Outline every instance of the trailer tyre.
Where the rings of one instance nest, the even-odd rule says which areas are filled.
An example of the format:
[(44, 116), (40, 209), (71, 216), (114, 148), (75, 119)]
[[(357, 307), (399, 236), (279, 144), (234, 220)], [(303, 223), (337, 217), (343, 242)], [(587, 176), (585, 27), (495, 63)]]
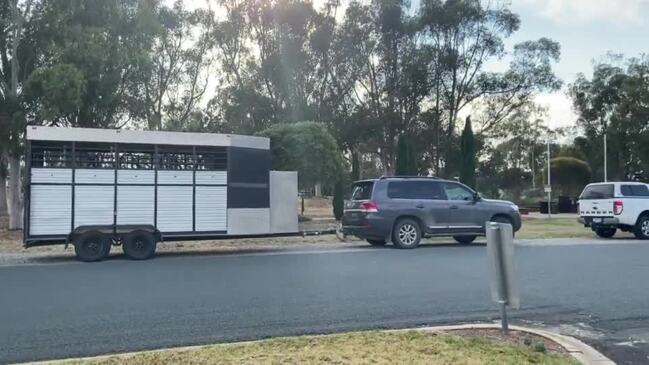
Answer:
[(87, 232), (75, 238), (73, 242), (76, 254), (79, 260), (86, 262), (102, 261), (108, 254), (110, 250), (111, 244), (109, 237), (99, 232)]
[(156, 248), (156, 240), (153, 234), (145, 231), (136, 231), (130, 233), (124, 238), (123, 245), (124, 254), (131, 259), (136, 260), (145, 260), (150, 258), (154, 255)]

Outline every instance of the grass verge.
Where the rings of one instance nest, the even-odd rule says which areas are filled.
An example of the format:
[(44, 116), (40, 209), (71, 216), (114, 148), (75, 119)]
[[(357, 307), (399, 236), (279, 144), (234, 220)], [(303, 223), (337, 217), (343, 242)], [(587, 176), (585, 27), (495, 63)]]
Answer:
[[(591, 230), (578, 223), (576, 218), (557, 217), (555, 218), (524, 218), (522, 228), (516, 235), (517, 238), (526, 239), (538, 239), (561, 238), (595, 238), (597, 237)], [(618, 231), (615, 237), (633, 238), (633, 234)]]
[(552, 353), (541, 351), (533, 346), (525, 346), (499, 341), (486, 337), (471, 337), (415, 331), (393, 332), (368, 331), (331, 335), (290, 337), (251, 342), (213, 345), (180, 349), (170, 349), (87, 359), (68, 360), (61, 363), (68, 364), (94, 365), (115, 364), (137, 365), (142, 364), (337, 364), (579, 364), (566, 354)]

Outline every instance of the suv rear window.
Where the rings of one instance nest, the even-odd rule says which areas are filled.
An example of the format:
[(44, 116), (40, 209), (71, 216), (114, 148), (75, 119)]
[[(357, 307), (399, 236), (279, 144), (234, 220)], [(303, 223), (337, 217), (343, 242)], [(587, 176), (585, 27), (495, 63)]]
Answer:
[(621, 191), (622, 195), (626, 196), (637, 197), (649, 197), (649, 188), (645, 185), (622, 185), (621, 187)]
[(370, 181), (364, 182), (358, 182), (353, 185), (352, 190), (351, 200), (370, 200), (373, 188), (374, 183)]
[(388, 189), (387, 193), (389, 198), (394, 199), (418, 199), (439, 200), (443, 199), (443, 195), (440, 186), (437, 182), (429, 181), (393, 181), (388, 183)]
[(581, 194), (580, 199), (610, 199), (614, 197), (614, 184), (600, 184), (598, 185), (593, 185), (587, 186)]

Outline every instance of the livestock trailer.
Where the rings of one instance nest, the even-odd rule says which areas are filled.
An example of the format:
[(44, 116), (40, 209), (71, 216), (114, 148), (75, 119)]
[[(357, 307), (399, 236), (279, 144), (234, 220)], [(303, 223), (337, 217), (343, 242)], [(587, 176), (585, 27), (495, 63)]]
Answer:
[(153, 256), (157, 243), (162, 241), (210, 239), (290, 234), (298, 232), (297, 213), (297, 172), (271, 171), (270, 139), (263, 137), (221, 134), (29, 126), (26, 132), (24, 242), (25, 247), (53, 244), (72, 243), (78, 258), (85, 261), (97, 261), (107, 257), (112, 245), (121, 245), (125, 254), (132, 259), (146, 259)]

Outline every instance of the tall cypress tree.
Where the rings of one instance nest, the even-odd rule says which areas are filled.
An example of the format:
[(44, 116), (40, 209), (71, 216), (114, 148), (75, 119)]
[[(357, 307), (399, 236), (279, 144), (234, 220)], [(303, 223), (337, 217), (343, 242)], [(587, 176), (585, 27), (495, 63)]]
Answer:
[(470, 117), (467, 117), (464, 129), (461, 138), (461, 161), (462, 165), (460, 171), (460, 181), (470, 187), (475, 189), (476, 183), (476, 143), (474, 134), (472, 130), (471, 121)]
[(334, 216), (337, 221), (341, 220), (344, 212), (343, 182), (341, 177), (336, 182), (334, 187), (333, 202), (332, 201), (333, 206), (333, 210)]
[(409, 138), (405, 135), (401, 135), (398, 140), (397, 150), (396, 171), (396, 175), (401, 176), (413, 176), (418, 174), (417, 164), (414, 147)]

